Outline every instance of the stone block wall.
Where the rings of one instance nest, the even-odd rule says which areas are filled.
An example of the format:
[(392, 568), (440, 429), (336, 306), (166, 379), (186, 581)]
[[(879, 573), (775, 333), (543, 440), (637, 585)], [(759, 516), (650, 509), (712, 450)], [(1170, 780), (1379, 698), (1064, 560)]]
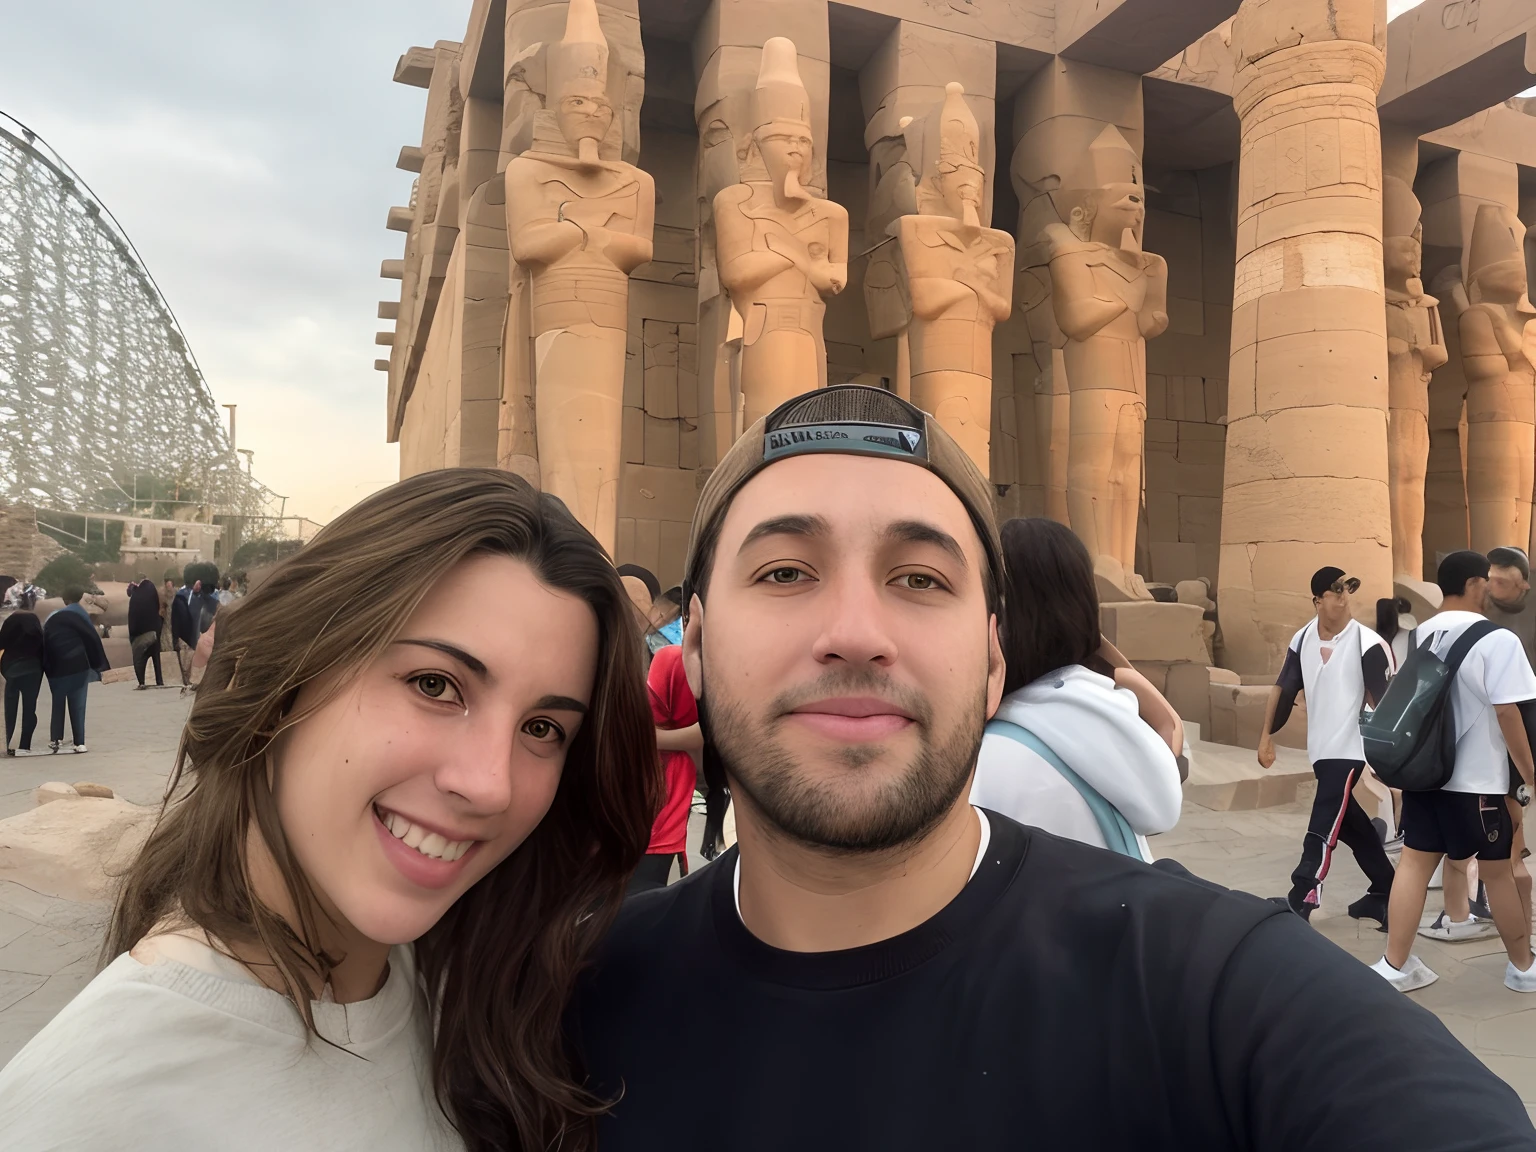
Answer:
[(1144, 578), (1169, 584), (1202, 577), (1215, 584), (1219, 559), (1234, 250), (1231, 222), (1231, 167), (1225, 166), (1194, 172), (1150, 171), (1145, 247), (1164, 256), (1169, 266), (1169, 329), (1148, 344), (1145, 517), (1137, 557)]

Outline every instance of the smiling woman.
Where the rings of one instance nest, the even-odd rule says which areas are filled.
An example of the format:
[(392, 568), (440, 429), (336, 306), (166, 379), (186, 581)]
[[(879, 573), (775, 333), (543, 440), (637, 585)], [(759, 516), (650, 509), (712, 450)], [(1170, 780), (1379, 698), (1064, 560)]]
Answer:
[(124, 880), (102, 956), (107, 968), (0, 1073), (0, 1126), (8, 1149), (146, 1146), (250, 1148), (590, 1148), (593, 1101), (577, 1088), (558, 1031), (576, 969), (609, 923), (648, 838), (658, 799), (655, 744), (630, 606), (608, 557), (559, 503), (506, 472), (455, 468), (417, 476), (363, 501), (220, 618), (218, 639), (183, 737), (164, 815)]

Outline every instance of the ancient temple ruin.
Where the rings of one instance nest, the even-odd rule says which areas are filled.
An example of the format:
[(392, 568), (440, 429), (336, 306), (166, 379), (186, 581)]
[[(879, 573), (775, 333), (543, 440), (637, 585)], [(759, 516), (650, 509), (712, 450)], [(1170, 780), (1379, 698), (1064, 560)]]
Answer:
[(1536, 467), (1536, 323), (1528, 280), (1536, 260), (1536, 100), (1516, 95), (1536, 85), (1536, 5), (1529, 0), (1430, 0), (1389, 22), (1380, 0), (598, 0), (474, 0), (463, 39), (407, 51), (394, 79), (427, 90), (423, 138), (401, 149), (398, 166), (419, 175), (409, 204), (388, 212), (406, 247), (382, 269), (400, 291), (384, 304), (389, 438), (400, 441), (402, 474), (461, 463), (512, 468), (558, 493), (616, 554), (676, 581), (700, 482), (742, 427), (797, 388), (852, 381), (882, 384), (931, 409), (989, 471), (1002, 515), (1049, 515), (1070, 523), (1094, 553), (1108, 598), (1135, 607), (1154, 585), (1206, 580), (1219, 608), (1219, 650), (1148, 659), (1222, 666), (1255, 679), (1274, 669), (1293, 630), (1311, 611), (1306, 578), (1331, 563), (1363, 578), (1362, 607), (1397, 588), (1416, 595), (1444, 551), (1529, 542)]

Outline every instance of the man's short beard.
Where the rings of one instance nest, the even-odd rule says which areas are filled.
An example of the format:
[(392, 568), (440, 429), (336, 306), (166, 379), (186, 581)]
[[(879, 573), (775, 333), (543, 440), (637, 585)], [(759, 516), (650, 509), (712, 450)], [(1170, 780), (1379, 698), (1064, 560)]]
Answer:
[[(968, 787), (982, 740), (985, 720), (984, 689), (940, 745), (934, 746), (931, 711), (925, 702), (903, 700), (903, 707), (923, 713), (913, 718), (922, 741), (917, 756), (896, 778), (852, 802), (816, 778), (816, 765), (805, 765), (753, 723), (743, 707), (708, 691), (698, 702), (700, 723), (708, 744), (705, 753), (719, 758), (733, 785), (778, 832), (806, 846), (840, 854), (878, 853), (918, 842), (944, 819)], [(890, 680), (874, 672), (823, 678), (811, 699), (872, 688), (889, 698)], [(854, 774), (881, 754), (879, 744), (850, 745), (827, 766), (840, 774)], [(789, 711), (782, 696), (765, 711), (776, 718)]]

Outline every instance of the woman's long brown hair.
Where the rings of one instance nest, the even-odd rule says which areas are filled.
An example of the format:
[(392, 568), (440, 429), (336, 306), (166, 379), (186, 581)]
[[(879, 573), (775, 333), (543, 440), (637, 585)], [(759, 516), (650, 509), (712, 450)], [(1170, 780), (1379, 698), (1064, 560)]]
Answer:
[[(598, 618), (599, 651), (590, 711), (570, 748), (551, 809), (525, 842), (463, 896), (415, 946), (421, 977), (436, 1013), (434, 1075), (437, 1097), (471, 1149), (591, 1149), (597, 1102), (575, 1082), (560, 1023), (579, 968), (616, 913), (629, 876), (647, 847), (660, 784), (637, 631), (618, 575), (602, 549), (556, 499), (538, 493), (516, 475), (488, 469), (448, 469), (417, 475), (375, 495), (343, 514), (242, 600), (218, 613), (217, 642), (183, 734), (161, 817), (119, 891), (103, 953), (104, 964), (166, 922), (198, 926), (216, 941), (265, 953), (311, 1032), (310, 990), (326, 979), (333, 961), (319, 950), (310, 888), (283, 834), (267, 773), (268, 750), (278, 732), (306, 718), (293, 710), (300, 688), (321, 677), (363, 668), (390, 644), (439, 578), (470, 556), (489, 553), (524, 560), (544, 584), (582, 598)], [(290, 924), (256, 898), (247, 854), (247, 834), (254, 823), (275, 858), (301, 922)], [(465, 602), (459, 609), (472, 616), (481, 606)]]

